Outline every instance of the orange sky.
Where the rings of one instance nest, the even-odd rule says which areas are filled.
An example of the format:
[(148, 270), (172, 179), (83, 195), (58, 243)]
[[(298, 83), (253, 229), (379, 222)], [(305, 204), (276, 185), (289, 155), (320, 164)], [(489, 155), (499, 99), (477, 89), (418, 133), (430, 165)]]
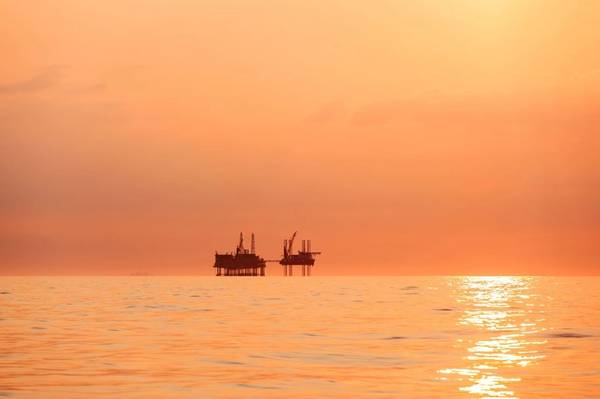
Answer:
[(552, 0), (358, 1), (166, 1), (60, 1), (31, 3), (15, 0), (0, 4), (0, 274), (31, 273), (211, 273), (213, 250), (233, 250), (239, 231), (256, 231), (259, 252), (267, 258), (278, 257), (282, 240), (295, 230), (324, 252), (315, 269), (315, 274), (599, 274), (600, 264), (600, 2)]

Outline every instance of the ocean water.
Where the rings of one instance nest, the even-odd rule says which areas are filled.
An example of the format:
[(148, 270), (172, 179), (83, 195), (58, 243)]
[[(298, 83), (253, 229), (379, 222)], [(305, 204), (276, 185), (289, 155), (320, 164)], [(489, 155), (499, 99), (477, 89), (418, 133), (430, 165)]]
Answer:
[(500, 277), (247, 277), (239, 278), (195, 277), (0, 277), (0, 397), (19, 398), (479, 398), (600, 398), (600, 278)]

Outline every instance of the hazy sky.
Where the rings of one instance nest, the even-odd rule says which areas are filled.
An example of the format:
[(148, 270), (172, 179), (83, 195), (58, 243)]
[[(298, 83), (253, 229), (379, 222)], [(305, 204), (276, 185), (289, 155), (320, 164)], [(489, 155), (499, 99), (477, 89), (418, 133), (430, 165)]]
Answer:
[(600, 274), (600, 2), (566, 0), (344, 1), (191, 1), (63, 1), (39, 2), (3, 0), (0, 9), (0, 273), (211, 273), (214, 250), (233, 250), (240, 231), (256, 233), (259, 252), (267, 259), (279, 256), (281, 241), (296, 230), (324, 252), (315, 269), (315, 274), (492, 274), (497, 273)]

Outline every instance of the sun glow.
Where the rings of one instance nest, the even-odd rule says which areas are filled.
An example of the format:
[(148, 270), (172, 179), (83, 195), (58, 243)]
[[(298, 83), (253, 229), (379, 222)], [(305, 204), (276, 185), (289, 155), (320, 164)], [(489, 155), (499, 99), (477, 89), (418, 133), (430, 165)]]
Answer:
[(485, 398), (517, 398), (511, 387), (522, 380), (510, 370), (526, 367), (545, 357), (537, 348), (547, 341), (533, 339), (534, 335), (544, 330), (537, 319), (533, 319), (530, 298), (531, 278), (523, 277), (466, 277), (451, 280), (459, 292), (459, 301), (465, 308), (463, 315), (458, 322), (458, 326), (473, 327), (482, 330), (483, 337), (468, 343), (467, 354), (464, 358), (468, 365), (460, 368), (438, 370), (442, 374), (459, 376), (469, 382), (468, 386), (460, 387), (461, 391)]

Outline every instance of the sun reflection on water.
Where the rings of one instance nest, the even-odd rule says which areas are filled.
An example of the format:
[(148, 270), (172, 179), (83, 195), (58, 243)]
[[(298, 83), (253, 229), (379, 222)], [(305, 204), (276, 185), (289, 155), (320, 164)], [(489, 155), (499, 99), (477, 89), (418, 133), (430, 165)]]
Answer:
[(513, 390), (515, 385), (522, 380), (518, 375), (518, 369), (530, 366), (544, 357), (538, 347), (546, 342), (535, 338), (535, 335), (543, 330), (542, 304), (536, 302), (537, 298), (531, 291), (532, 278), (522, 277), (465, 277), (451, 281), (457, 290), (458, 301), (465, 310), (458, 323), (472, 332), (473, 340), (465, 340), (468, 344), (465, 360), (466, 364), (460, 368), (444, 369), (437, 371), (448, 378), (454, 378), (469, 384), (460, 388), (463, 392), (482, 398), (517, 398)]

